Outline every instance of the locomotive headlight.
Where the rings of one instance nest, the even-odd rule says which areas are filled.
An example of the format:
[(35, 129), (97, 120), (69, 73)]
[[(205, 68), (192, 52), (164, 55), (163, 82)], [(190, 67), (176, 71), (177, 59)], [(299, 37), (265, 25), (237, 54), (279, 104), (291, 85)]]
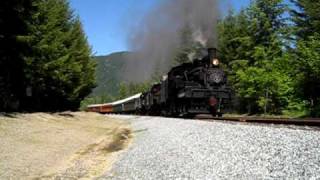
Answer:
[(212, 63), (214, 66), (218, 66), (220, 63), (218, 59), (213, 59)]

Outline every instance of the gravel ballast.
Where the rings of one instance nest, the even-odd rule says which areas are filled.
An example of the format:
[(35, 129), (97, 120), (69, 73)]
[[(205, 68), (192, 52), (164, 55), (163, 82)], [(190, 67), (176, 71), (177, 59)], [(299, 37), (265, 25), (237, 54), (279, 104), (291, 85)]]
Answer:
[(168, 118), (154, 117), (122, 116), (111, 116), (121, 118), (131, 122), (134, 129), (134, 140), (129, 150), (120, 157), (119, 161), (115, 163), (111, 171), (102, 176), (101, 179), (211, 179), (276, 179), (280, 178), (291, 179), (308, 179), (312, 178), (316, 179), (320, 178), (320, 133), (319, 128), (278, 125), (256, 125), (240, 123), (216, 122), (209, 122)]

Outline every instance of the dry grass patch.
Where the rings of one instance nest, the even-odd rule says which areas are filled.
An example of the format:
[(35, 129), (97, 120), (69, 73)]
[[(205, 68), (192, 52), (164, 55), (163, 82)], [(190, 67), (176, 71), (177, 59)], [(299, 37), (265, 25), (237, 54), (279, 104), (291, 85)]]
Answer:
[(103, 149), (104, 151), (109, 152), (113, 152), (121, 150), (125, 147), (126, 147), (128, 140), (129, 139), (131, 138), (131, 130), (126, 128), (122, 128), (124, 129), (120, 129), (116, 130), (116, 134), (115, 132), (113, 136), (112, 142), (106, 145)]
[(73, 113), (48, 114), (44, 113), (22, 114), (17, 114), (11, 117), (7, 116), (0, 116), (0, 179), (31, 179), (38, 178), (42, 179), (67, 178), (93, 178), (105, 172), (116, 158), (118, 152), (126, 147), (130, 141), (131, 131), (127, 123), (123, 121), (107, 118), (104, 116), (94, 113), (77, 112)]

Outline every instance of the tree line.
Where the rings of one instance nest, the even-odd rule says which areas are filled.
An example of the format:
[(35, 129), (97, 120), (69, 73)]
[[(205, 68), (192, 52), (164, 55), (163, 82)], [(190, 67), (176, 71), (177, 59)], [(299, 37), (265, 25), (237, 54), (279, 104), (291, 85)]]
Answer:
[(229, 73), (230, 84), (233, 86), (237, 99), (237, 108), (238, 112), (248, 113), (252, 114), (259, 113), (266, 113), (275, 114), (288, 113), (316, 116), (320, 116), (320, 10), (320, 0), (291, 0), (289, 4), (282, 0), (256, 0), (251, 2), (250, 6), (237, 13), (231, 10), (227, 16), (219, 22), (219, 38), (218, 47), (220, 51), (221, 58), (226, 65)]
[(1, 0), (0, 5), (0, 43), (1, 47), (0, 52), (0, 111), (47, 111), (74, 110), (78, 108), (83, 98), (87, 96), (95, 85), (95, 65), (91, 59), (91, 49), (88, 43), (80, 21), (79, 17), (74, 14), (66, 0)]

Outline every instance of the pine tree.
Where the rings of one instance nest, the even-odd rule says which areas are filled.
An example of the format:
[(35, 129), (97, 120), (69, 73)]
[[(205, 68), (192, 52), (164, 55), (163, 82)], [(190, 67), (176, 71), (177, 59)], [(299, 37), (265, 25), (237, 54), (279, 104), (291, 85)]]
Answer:
[(80, 23), (79, 18), (75, 17), (69, 7), (69, 4), (64, 0), (48, 0), (44, 1), (38, 1), (37, 4), (39, 11), (33, 15), (33, 19), (31, 35), (32, 39), (31, 45), (34, 53), (27, 59), (28, 68), (26, 70), (28, 86), (33, 90), (32, 95), (27, 101), (32, 103), (27, 106), (35, 109), (46, 110), (55, 110), (74, 109), (79, 106), (82, 99), (90, 93), (91, 89), (94, 85), (94, 65), (91, 59), (91, 52)]
[(256, 0), (246, 9), (235, 15), (232, 11), (229, 14), (219, 25), (219, 47), (223, 53), (222, 57), (226, 59), (233, 74), (229, 75), (230, 81), (238, 95), (242, 107), (246, 107), (245, 110), (250, 113), (265, 112), (279, 112), (283, 106), (287, 104), (283, 97), (288, 93), (289, 84), (285, 80), (289, 78), (286, 74), (282, 75), (275, 64), (279, 64), (279, 59), (283, 53), (283, 31), (286, 27), (285, 20), (282, 16), (285, 11), (285, 7), (280, 0)]
[(95, 65), (91, 57), (91, 50), (88, 44), (87, 40), (83, 31), (81, 23), (78, 17), (72, 21), (72, 29), (70, 30), (69, 41), (73, 43), (71, 45), (68, 49), (69, 56), (70, 60), (69, 66), (66, 70), (66, 74), (68, 74), (69, 81), (66, 87), (70, 87), (70, 91), (68, 91), (68, 99), (71, 103), (71, 107), (75, 108), (79, 106), (80, 101), (87, 96), (95, 85)]
[(318, 112), (320, 108), (320, 69), (319, 62), (320, 53), (319, 55), (320, 47), (320, 34), (319, 36), (320, 28), (320, 15), (319, 11), (320, 5), (320, 0), (292, 0), (292, 1), (297, 6), (291, 10), (292, 18), (294, 25), (294, 31), (296, 48), (294, 50), (292, 57), (293, 64), (295, 65), (295, 75), (296, 83), (297, 95), (300, 99), (308, 102), (307, 106), (310, 108), (310, 112), (312, 116), (320, 116)]
[(1, 46), (0, 53), (0, 110), (7, 110), (52, 111), (70, 109), (75, 109), (80, 106), (80, 101), (91, 92), (95, 80), (94, 75), (95, 65), (91, 59), (91, 51), (81, 25), (79, 18), (75, 17), (66, 0), (5, 0), (0, 2), (0, 42)]
[(257, 58), (257, 52), (252, 50), (257, 50), (259, 54), (263, 49), (270, 60), (282, 54), (284, 43), (283, 41), (284, 33), (287, 27), (287, 19), (282, 16), (286, 10), (286, 5), (282, 4), (282, 0), (256, 0), (246, 9), (242, 10), (239, 14), (236, 14), (231, 10), (226, 18), (223, 19), (219, 24), (219, 48), (222, 53), (222, 58), (229, 63), (235, 60), (248, 60), (250, 65), (252, 65), (258, 61), (259, 61), (260, 57)]
[(223, 20), (219, 22), (218, 27), (218, 45), (220, 53), (221, 58), (225, 64), (230, 65), (235, 61), (244, 60), (248, 60), (251, 58), (250, 51), (253, 47), (253, 43), (250, 36), (249, 27), (250, 23), (245, 10), (241, 10), (239, 14), (235, 14), (232, 9), (227, 16)]
[(286, 6), (287, 5), (283, 4), (282, 0), (256, 0), (251, 6), (248, 10), (248, 14), (252, 24), (251, 25), (250, 27), (252, 32), (254, 32), (253, 37), (254, 35), (255, 44), (269, 46), (273, 40), (274, 36), (277, 36), (282, 28), (286, 26), (286, 20), (283, 15), (286, 10)]
[(91, 92), (95, 80), (94, 75), (95, 65), (91, 59), (91, 51), (81, 25), (79, 18), (75, 17), (66, 0), (28, 0), (14, 1), (3, 0), (0, 5), (0, 24), (2, 28), (0, 30), (0, 41), (1, 45), (0, 54), (1, 59), (0, 64), (0, 109), (11, 110), (48, 111), (75, 109), (80, 106), (80, 101)]
[(310, 36), (307, 40), (301, 40), (297, 43), (297, 47), (296, 52), (292, 57), (296, 68), (295, 75), (296, 80), (297, 80), (296, 84), (296, 88), (299, 96), (301, 100), (305, 100), (308, 101), (308, 107), (310, 107), (310, 112), (312, 116), (320, 116), (319, 110), (320, 110), (320, 34), (315, 34), (314, 36)]
[(301, 39), (305, 40), (310, 36), (311, 36), (316, 32), (320, 33), (320, 13), (319, 15), (320, 1), (318, 0), (291, 0), (296, 6), (297, 7), (291, 9), (291, 11), (292, 19), (295, 25), (294, 27), (294, 31), (296, 36), (298, 40)]
[(0, 72), (0, 111), (8, 111), (12, 110), (15, 111), (19, 110), (20, 105), (23, 98), (25, 94), (24, 73), (25, 64), (24, 60), (25, 56), (29, 53), (30, 49), (28, 45), (28, 38), (26, 37), (28, 33), (28, 24), (30, 21), (31, 13), (33, 12), (34, 8), (31, 0), (2, 0), (0, 3)]

